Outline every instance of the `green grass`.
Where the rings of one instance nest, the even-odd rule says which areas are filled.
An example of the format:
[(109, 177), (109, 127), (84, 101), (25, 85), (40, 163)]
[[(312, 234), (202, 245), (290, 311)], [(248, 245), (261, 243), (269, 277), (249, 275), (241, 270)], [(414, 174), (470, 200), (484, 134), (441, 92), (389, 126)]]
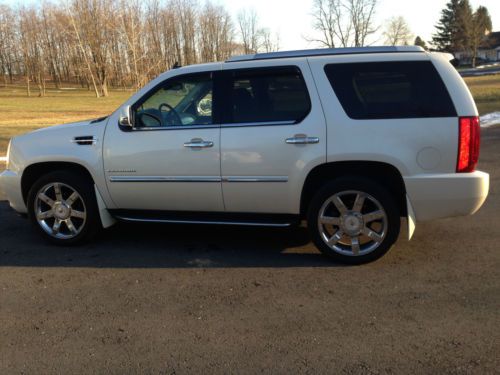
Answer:
[(476, 77), (472, 77), (464, 78), (474, 98), (480, 114), (482, 115), (500, 110), (500, 74)]
[[(47, 96), (40, 98), (34, 89), (31, 97), (27, 97), (25, 86), (14, 86), (0, 87), (0, 156), (5, 154), (7, 145), (10, 138), (16, 135), (28, 132), (41, 127), (81, 120), (95, 118), (109, 114), (117, 108), (131, 95), (133, 91), (125, 91), (111, 90), (108, 98), (95, 98), (93, 92), (81, 89), (59, 90), (52, 88), (47, 89)], [(465, 79), (474, 97), (481, 115), (500, 110), (500, 74), (478, 77), (470, 77)]]
[(0, 87), (0, 155), (4, 155), (8, 142), (11, 137), (43, 127), (58, 124), (100, 117), (111, 113), (133, 93), (129, 91), (111, 91), (109, 97), (103, 98), (96, 98), (92, 91), (79, 89), (61, 90), (49, 88), (45, 97), (39, 97), (34, 89), (31, 97), (27, 97), (25, 86)]

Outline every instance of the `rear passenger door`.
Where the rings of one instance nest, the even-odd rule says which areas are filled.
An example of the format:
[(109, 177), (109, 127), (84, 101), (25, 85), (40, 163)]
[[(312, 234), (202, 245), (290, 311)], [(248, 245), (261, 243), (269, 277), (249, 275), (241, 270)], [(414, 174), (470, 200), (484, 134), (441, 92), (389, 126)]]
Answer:
[(220, 83), (223, 96), (221, 139), (221, 167), (223, 195), (226, 212), (299, 214), (301, 189), (307, 173), (315, 166), (326, 161), (326, 128), (324, 116), (308, 65), (306, 60), (297, 60), (292, 63), (283, 65), (282, 61), (265, 62), (261, 61), (230, 63), (224, 66)]

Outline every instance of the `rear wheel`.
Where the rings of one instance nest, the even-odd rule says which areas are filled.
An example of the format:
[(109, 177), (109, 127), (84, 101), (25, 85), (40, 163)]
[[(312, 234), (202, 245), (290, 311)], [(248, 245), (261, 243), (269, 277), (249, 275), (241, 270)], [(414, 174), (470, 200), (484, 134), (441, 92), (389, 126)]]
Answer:
[(93, 185), (91, 181), (77, 173), (70, 171), (56, 171), (41, 177), (35, 183), (28, 193), (28, 208), (29, 216), (32, 222), (44, 238), (55, 244), (63, 245), (78, 244), (90, 239), (98, 232), (101, 227)]
[(398, 238), (400, 227), (399, 211), (392, 196), (380, 185), (370, 180), (356, 177), (350, 177), (336, 180), (324, 186), (312, 199), (308, 212), (308, 226), (315, 244), (322, 253), (340, 262), (354, 264), (359, 264), (373, 261), (386, 253)]

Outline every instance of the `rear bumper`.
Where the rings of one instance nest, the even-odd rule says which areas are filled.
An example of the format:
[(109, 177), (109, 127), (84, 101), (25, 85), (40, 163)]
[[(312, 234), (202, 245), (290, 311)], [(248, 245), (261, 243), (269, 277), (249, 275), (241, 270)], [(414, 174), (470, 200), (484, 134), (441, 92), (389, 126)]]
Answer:
[(475, 213), (482, 205), (487, 197), (489, 189), (489, 174), (479, 171), (469, 173), (463, 173), (420, 175), (404, 178), (407, 194), (414, 210), (417, 221), (422, 221), (457, 216), (470, 215)]
[(9, 202), (11, 207), (15, 210), (20, 213), (26, 213), (27, 209), (24, 200), (22, 196), (21, 185), (21, 176), (14, 172), (9, 170), (4, 170), (0, 175), (0, 190), (5, 197)]

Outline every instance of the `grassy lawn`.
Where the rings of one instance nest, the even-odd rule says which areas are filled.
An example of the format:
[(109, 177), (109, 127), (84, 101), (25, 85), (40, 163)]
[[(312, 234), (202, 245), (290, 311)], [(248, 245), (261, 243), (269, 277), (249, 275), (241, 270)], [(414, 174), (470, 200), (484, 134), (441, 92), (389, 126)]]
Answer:
[[(0, 134), (0, 156), (5, 154), (8, 142), (11, 137), (20, 134), (42, 127), (103, 116), (112, 112), (131, 95), (132, 91), (115, 91), (111, 90), (109, 98), (95, 98), (92, 91), (77, 89), (56, 90), (55, 88), (49, 88), (46, 97), (37, 97), (36, 90), (32, 93), (32, 97), (27, 97), (24, 86), (0, 87)], [(490, 76), (470, 77), (465, 79), (475, 99), (481, 115), (495, 111), (500, 111), (500, 74)]]
[(465, 81), (469, 87), (476, 102), (479, 111), (481, 115), (497, 111), (500, 111), (500, 73), (495, 75), (475, 77), (469, 77), (465, 78)]
[(17, 86), (0, 87), (0, 130), (0, 156), (4, 155), (9, 139), (13, 136), (31, 131), (35, 129), (52, 125), (99, 117), (110, 114), (133, 93), (128, 91), (111, 91), (108, 98), (95, 98), (93, 92), (81, 89), (57, 90), (51, 87), (47, 91), (47, 97), (39, 98), (35, 89), (31, 97), (27, 97), (25, 87)]

